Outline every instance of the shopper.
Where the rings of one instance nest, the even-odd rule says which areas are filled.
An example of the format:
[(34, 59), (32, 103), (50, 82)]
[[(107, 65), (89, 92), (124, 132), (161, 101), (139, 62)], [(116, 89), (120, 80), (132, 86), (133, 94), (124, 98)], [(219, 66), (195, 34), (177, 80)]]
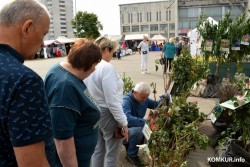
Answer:
[(137, 47), (139, 52), (141, 56), (141, 72), (142, 74), (146, 74), (149, 73), (148, 68), (148, 56), (149, 50), (148, 39), (145, 35), (143, 38), (143, 42), (142, 40)]
[[(113, 52), (114, 52), (117, 44), (106, 37), (103, 36), (96, 39), (95, 43), (100, 47), (102, 54), (102, 59), (100, 63), (96, 67), (96, 71), (84, 80), (91, 94), (99, 106), (101, 112), (101, 116), (99, 124), (99, 133), (98, 142), (94, 153), (92, 157), (92, 167), (114, 167), (118, 166), (119, 154), (119, 148), (123, 140), (128, 140), (128, 136), (127, 119), (125, 115), (122, 110), (123, 83), (122, 79), (116, 72), (113, 66), (110, 62), (112, 59)], [(114, 137), (114, 132), (117, 127), (124, 128), (124, 136), (122, 139)]]
[(50, 118), (48, 108), (47, 98), (45, 94), (43, 79), (36, 73), (24, 65), (23, 66), (24, 60), (34, 59), (35, 55), (44, 44), (43, 39), (49, 29), (49, 15), (45, 7), (35, 0), (15, 0), (7, 4), (1, 9), (0, 14), (0, 89), (1, 87), (0, 96), (0, 167), (14, 167), (18, 166), (27, 167), (41, 167), (54, 166), (53, 158), (54, 152)]
[(86, 39), (79, 39), (71, 48), (67, 58), (67, 61), (58, 63), (49, 70), (45, 78), (45, 84), (46, 92), (48, 96), (50, 111), (52, 122), (56, 148), (58, 156), (56, 160), (56, 166), (90, 167), (90, 160), (97, 142), (98, 134), (98, 123), (100, 116), (99, 108), (92, 98), (83, 80), (91, 74), (95, 70), (95, 66), (101, 61), (101, 52), (98, 46)]
[(169, 67), (169, 70), (171, 70), (171, 63), (174, 59), (174, 58), (176, 55), (176, 50), (174, 42), (175, 40), (174, 38), (170, 38), (168, 42), (167, 41), (163, 48), (161, 56), (163, 57), (165, 62), (164, 65), (164, 72), (165, 74)]

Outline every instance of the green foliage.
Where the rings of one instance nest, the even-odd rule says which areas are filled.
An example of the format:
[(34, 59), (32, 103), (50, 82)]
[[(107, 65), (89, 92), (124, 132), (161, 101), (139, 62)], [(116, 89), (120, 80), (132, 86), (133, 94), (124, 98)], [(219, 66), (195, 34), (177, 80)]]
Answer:
[(151, 156), (153, 159), (157, 159), (159, 166), (180, 166), (185, 164), (187, 156), (191, 150), (195, 150), (197, 146), (204, 149), (211, 143), (208, 137), (198, 131), (198, 123), (204, 121), (205, 115), (200, 113), (197, 107), (197, 103), (186, 103), (185, 98), (180, 98), (175, 101), (173, 108), (170, 112), (164, 112), (164, 109), (159, 109), (159, 119), (156, 123), (160, 126), (152, 133), (148, 144)]
[[(229, 27), (229, 34), (228, 39), (231, 41), (242, 40), (243, 36), (249, 33), (250, 31), (250, 21), (249, 17), (247, 20), (247, 13), (243, 13), (243, 14), (234, 19), (232, 23)], [(230, 52), (228, 56), (230, 62), (231, 61), (237, 61), (237, 72), (242, 72), (243, 68), (242, 67), (242, 63), (243, 59), (247, 57), (250, 53), (250, 47), (246, 45), (240, 45), (240, 50), (230, 50)]]
[[(221, 136), (219, 141), (219, 145), (223, 146), (231, 139), (236, 139), (242, 142), (242, 145), (245, 150), (249, 152), (250, 152), (250, 110), (250, 104), (244, 105), (246, 106), (241, 107), (235, 111), (233, 111), (229, 112), (231, 117), (233, 118), (233, 121), (226, 130), (221, 133)], [(248, 95), (248, 98), (250, 98), (250, 95)]]
[[(199, 33), (203, 40), (201, 42), (201, 50), (205, 58), (206, 63), (211, 55), (217, 58), (217, 64), (216, 69), (214, 74), (217, 75), (219, 72), (220, 64), (226, 61), (237, 61), (238, 63), (237, 71), (242, 72), (241, 62), (250, 53), (250, 48), (249, 46), (241, 45), (240, 47), (240, 51), (235, 51), (231, 50), (232, 42), (233, 41), (237, 40), (241, 40), (243, 36), (250, 32), (250, 18), (247, 18), (246, 12), (234, 19), (231, 18), (231, 13), (227, 12), (225, 16), (220, 20), (219, 19), (218, 25), (214, 25), (207, 20), (206, 21), (206, 16), (202, 13), (199, 20), (197, 25), (197, 29)], [(230, 44), (230, 51), (229, 53), (222, 51), (220, 51), (220, 45), (221, 39), (225, 39), (229, 40)], [(208, 39), (213, 41), (212, 50), (211, 52), (205, 50), (205, 40), (207, 40)]]
[(100, 36), (100, 34), (99, 30), (102, 30), (103, 28), (102, 24), (98, 21), (98, 19), (97, 15), (93, 13), (89, 13), (85, 11), (86, 12), (78, 11), (74, 19), (72, 21), (72, 28), (75, 29), (74, 34), (76, 36), (82, 38), (86, 38), (95, 39)]
[[(244, 149), (250, 153), (250, 103), (246, 104), (242, 106), (243, 101), (249, 101), (250, 99), (250, 92), (248, 88), (245, 86), (247, 86), (245, 81), (250, 79), (242, 73), (236, 73), (233, 79), (232, 80), (233, 86), (236, 90), (236, 96), (235, 96), (231, 98), (230, 99), (235, 107), (240, 107), (235, 110), (229, 110), (228, 113), (228, 117), (229, 117), (233, 120), (225, 131), (221, 133), (221, 136), (219, 141), (219, 145), (223, 146), (224, 145), (231, 139), (236, 139), (241, 141)], [(237, 96), (241, 97), (245, 97), (243, 98), (237, 98)]]
[(207, 75), (208, 70), (208, 66), (207, 64), (200, 61), (194, 60), (190, 54), (188, 48), (183, 48), (182, 51), (182, 55), (178, 57), (178, 59), (172, 62), (172, 65), (173, 71), (171, 75), (171, 80), (175, 82), (174, 85), (172, 92), (177, 95), (183, 94), (187, 97), (190, 90), (194, 83)]
[(128, 77), (124, 74), (126, 73), (123, 73), (122, 78), (124, 85), (123, 90), (123, 94), (126, 94), (132, 90), (134, 86), (134, 84), (131, 78), (131, 77), (128, 76)]

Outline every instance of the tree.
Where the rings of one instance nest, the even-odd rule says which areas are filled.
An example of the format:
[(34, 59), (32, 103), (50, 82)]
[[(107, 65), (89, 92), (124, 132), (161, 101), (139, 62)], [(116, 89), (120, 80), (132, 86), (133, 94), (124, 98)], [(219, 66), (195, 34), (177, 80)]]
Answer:
[(85, 11), (86, 12), (78, 11), (74, 19), (72, 21), (72, 27), (74, 30), (74, 34), (75, 36), (83, 38), (83, 37), (88, 38), (95, 39), (100, 36), (100, 34), (99, 30), (102, 30), (103, 28), (102, 24), (98, 21), (98, 19), (97, 15), (93, 13), (89, 13)]
[[(247, 13), (244, 13), (233, 19), (230, 12), (227, 12), (225, 16), (220, 20), (219, 21), (218, 25), (214, 25), (209, 22), (210, 21), (205, 20), (205, 16), (202, 12), (202, 14), (197, 25), (197, 29), (199, 33), (203, 38), (201, 45), (201, 50), (205, 57), (205, 60), (208, 61), (209, 56), (213, 56), (216, 57), (217, 62), (216, 66), (216, 70), (214, 74), (217, 75), (219, 70), (220, 64), (225, 61), (237, 61), (237, 72), (241, 72), (243, 71), (242, 66), (242, 61), (250, 52), (250, 47), (247, 45), (240, 45), (240, 50), (232, 50), (231, 46), (233, 41), (240, 41), (243, 37), (245, 35), (249, 33), (250, 29), (250, 19), (248, 18), (247, 17)], [(230, 49), (229, 53), (222, 51), (221, 52), (221, 47), (220, 43), (222, 39), (224, 39), (229, 40), (230, 44)], [(207, 39), (213, 41), (212, 47), (212, 51), (206, 51), (205, 47), (205, 43)]]
[[(229, 27), (229, 37), (230, 41), (238, 41), (238, 42), (243, 39), (244, 35), (248, 34), (250, 31), (250, 18), (247, 18), (247, 14), (246, 12), (242, 14), (235, 19), (234, 19), (232, 23)], [(230, 50), (229, 57), (232, 60), (236, 59), (237, 63), (237, 72), (241, 73), (243, 71), (242, 62), (245, 57), (249, 54), (250, 54), (250, 47), (247, 45), (240, 45), (240, 50)]]

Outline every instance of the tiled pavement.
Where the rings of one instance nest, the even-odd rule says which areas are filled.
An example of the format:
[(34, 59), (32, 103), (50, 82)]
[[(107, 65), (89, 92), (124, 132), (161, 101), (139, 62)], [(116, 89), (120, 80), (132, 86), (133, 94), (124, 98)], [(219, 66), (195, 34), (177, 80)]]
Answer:
[[(149, 83), (149, 84), (153, 82), (156, 83), (157, 95), (158, 96), (162, 95), (164, 92), (162, 72), (162, 67), (160, 67), (158, 71), (155, 71), (155, 59), (160, 58), (160, 52), (149, 52), (149, 68), (150, 74), (142, 75), (140, 69), (140, 56), (138, 53), (128, 56), (122, 57), (121, 60), (113, 59), (111, 62), (114, 66), (118, 73), (122, 75), (123, 72), (125, 72), (126, 76), (130, 76), (135, 84), (136, 83), (142, 81)], [(26, 61), (25, 64), (26, 65), (35, 71), (44, 79), (46, 73), (51, 66), (56, 63), (61, 61), (65, 61), (67, 57), (59, 57), (61, 58), (39, 59)], [(214, 155), (214, 150), (210, 147), (205, 150), (197, 150), (189, 155), (188, 162), (188, 166), (193, 167), (205, 167), (209, 166), (207, 162), (207, 157), (210, 157)], [(201, 112), (203, 112), (206, 114), (210, 113), (215, 104), (216, 99), (206, 99), (198, 97), (190, 97), (186, 100), (191, 101), (197, 101)], [(125, 159), (125, 149), (121, 146), (120, 167), (132, 167)], [(204, 123), (203, 129), (208, 135), (213, 133), (213, 128), (212, 130), (210, 123), (210, 119)], [(151, 93), (150, 97), (153, 98), (153, 94)]]

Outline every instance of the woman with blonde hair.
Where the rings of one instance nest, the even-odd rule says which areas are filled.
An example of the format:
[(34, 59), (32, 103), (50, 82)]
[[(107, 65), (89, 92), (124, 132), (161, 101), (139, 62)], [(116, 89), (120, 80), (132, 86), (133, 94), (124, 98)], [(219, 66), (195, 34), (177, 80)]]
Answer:
[(174, 58), (176, 55), (176, 50), (175, 43), (174, 45), (175, 40), (174, 38), (170, 38), (168, 42), (164, 45), (161, 56), (162, 57), (164, 58), (164, 73), (166, 73), (167, 69), (168, 67), (170, 71), (171, 69), (171, 63)]
[[(122, 143), (122, 140), (128, 140), (128, 134), (127, 119), (122, 109), (123, 87), (123, 82), (120, 76), (116, 72), (112, 64), (108, 63), (112, 60), (113, 51), (114, 53), (116, 46), (116, 42), (111, 40), (103, 36), (96, 39), (95, 43), (100, 47), (102, 54), (102, 59), (100, 63), (96, 67), (95, 72), (88, 77), (84, 81), (88, 88), (92, 96), (100, 107), (101, 117), (99, 123), (99, 133), (98, 142), (93, 155), (91, 163), (92, 167), (114, 167), (118, 166), (119, 152), (119, 148)], [(114, 138), (114, 132), (117, 126), (124, 129), (123, 138)]]

